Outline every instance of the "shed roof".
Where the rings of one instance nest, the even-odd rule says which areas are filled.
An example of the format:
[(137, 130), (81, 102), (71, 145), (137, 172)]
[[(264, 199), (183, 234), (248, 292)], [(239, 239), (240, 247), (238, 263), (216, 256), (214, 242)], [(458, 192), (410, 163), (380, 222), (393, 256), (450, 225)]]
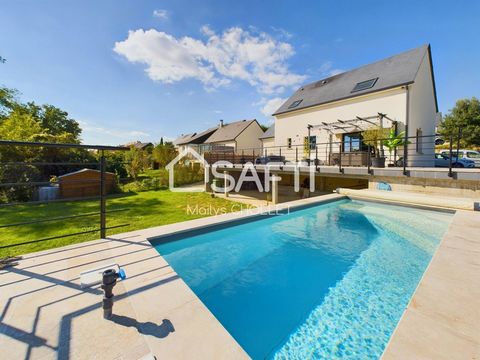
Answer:
[[(88, 172), (92, 173), (96, 173), (100, 174), (102, 172), (98, 171), (100, 170), (92, 169), (85, 168), (80, 170), (72, 172), (62, 175), (58, 176), (59, 179), (68, 177), (73, 176), (79, 175), (83, 173), (88, 173)], [(115, 175), (114, 173), (110, 172), (105, 172), (105, 174), (111, 175)]]

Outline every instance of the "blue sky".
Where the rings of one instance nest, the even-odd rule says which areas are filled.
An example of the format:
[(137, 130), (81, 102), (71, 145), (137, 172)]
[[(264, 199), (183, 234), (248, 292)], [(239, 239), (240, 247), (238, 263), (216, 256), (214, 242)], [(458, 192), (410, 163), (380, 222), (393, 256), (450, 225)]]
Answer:
[(138, 139), (158, 142), (160, 137), (173, 138), (182, 133), (198, 131), (217, 124), (219, 119), (230, 121), (254, 118), (266, 124), (272, 121), (268, 114), (301, 83), (313, 81), (342, 70), (347, 70), (427, 43), (431, 43), (440, 110), (446, 113), (460, 97), (480, 96), (480, 50), (478, 38), (480, 34), (480, 1), (250, 1), (175, 1), (105, 0), (100, 1), (0, 0), (0, 55), (8, 60), (0, 66), (0, 84), (18, 89), (22, 94), (21, 100), (53, 104), (66, 110), (84, 127), (83, 138), (85, 143), (119, 144)]

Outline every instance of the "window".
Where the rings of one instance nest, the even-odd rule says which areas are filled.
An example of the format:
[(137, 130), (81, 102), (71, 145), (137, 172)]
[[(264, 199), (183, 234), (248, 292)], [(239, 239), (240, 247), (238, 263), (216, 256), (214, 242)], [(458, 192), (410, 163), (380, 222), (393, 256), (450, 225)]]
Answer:
[(287, 145), (288, 149), (291, 149), (292, 147), (292, 138), (287, 138)]
[(302, 98), (301, 100), (297, 100), (292, 103), (288, 108), (289, 109), (297, 107), (303, 100)]
[(467, 153), (467, 157), (472, 158), (480, 158), (480, 153), (476, 152), (468, 151)]
[(310, 141), (308, 141), (308, 136), (305, 136), (304, 139), (304, 149), (307, 150), (310, 148), (310, 150), (315, 150), (316, 146), (316, 136), (310, 136)]
[(348, 152), (365, 151), (369, 148), (363, 143), (361, 134), (359, 133), (350, 133), (348, 134), (344, 134), (343, 137), (343, 152)]
[(375, 79), (372, 79), (360, 82), (356, 84), (351, 92), (356, 92), (372, 88), (375, 84), (377, 82), (378, 78), (373, 78)]

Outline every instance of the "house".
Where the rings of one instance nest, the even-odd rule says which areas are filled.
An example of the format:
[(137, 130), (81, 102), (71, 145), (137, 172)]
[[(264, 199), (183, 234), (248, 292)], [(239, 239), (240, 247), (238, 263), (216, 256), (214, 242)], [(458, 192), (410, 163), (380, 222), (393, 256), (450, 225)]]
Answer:
[(124, 145), (124, 147), (135, 148), (135, 149), (144, 150), (148, 150), (148, 151), (152, 150), (154, 146), (153, 143), (149, 142), (145, 142), (135, 141), (137, 142), (132, 142)]
[[(84, 169), (69, 173), (58, 177), (59, 189), (59, 194), (61, 199), (71, 198), (75, 198), (96, 196), (100, 195), (100, 187), (101, 173), (99, 170), (89, 169)], [(106, 192), (111, 193), (114, 189), (116, 182), (116, 176), (114, 173), (106, 172), (105, 177)]]
[[(424, 135), (434, 135), (438, 109), (430, 44), (419, 47), (382, 60), (302, 86), (275, 112), (274, 145), (283, 147), (287, 151), (301, 144), (301, 158), (320, 158), (323, 163), (330, 165), (334, 157), (346, 153), (357, 156), (352, 164), (344, 163), (344, 165), (366, 165), (367, 147), (363, 141), (362, 134), (365, 130), (375, 127), (394, 128), (397, 133), (406, 130), (409, 137), (416, 137), (414, 152), (409, 150), (407, 158), (407, 166), (434, 166), (434, 141), (422, 141)], [(319, 150), (321, 154), (312, 154), (312, 149)]]
[(199, 133), (195, 133), (191, 134), (183, 135), (174, 141), (174, 145), (177, 151), (181, 152), (188, 149), (192, 149), (199, 153), (202, 153), (201, 146), (218, 128), (219, 127), (213, 127)]
[(262, 147), (262, 142), (260, 139), (264, 132), (257, 121), (254, 119), (252, 120), (243, 120), (225, 124), (224, 124), (222, 119), (218, 128), (204, 143), (201, 147), (203, 151), (214, 152), (228, 152), (239, 153), (243, 151), (250, 151), (253, 149), (258, 149)]
[(260, 136), (260, 140), (262, 141), (262, 149), (267, 150), (268, 153), (268, 148), (274, 147), (275, 145), (275, 126), (274, 124), (268, 128), (263, 135)]

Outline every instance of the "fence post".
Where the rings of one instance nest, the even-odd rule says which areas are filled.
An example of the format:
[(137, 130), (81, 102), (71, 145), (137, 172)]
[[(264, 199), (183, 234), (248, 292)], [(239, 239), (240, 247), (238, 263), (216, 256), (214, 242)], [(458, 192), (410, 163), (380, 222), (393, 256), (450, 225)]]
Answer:
[(342, 150), (343, 146), (342, 145), (344, 144), (340, 143), (339, 146), (339, 172), (342, 173), (343, 173), (342, 164)]
[(406, 168), (407, 164), (408, 146), (408, 125), (405, 125), (405, 137), (404, 142), (403, 166), (403, 175), (407, 175), (407, 171)]
[(106, 185), (105, 176), (106, 166), (106, 162), (104, 154), (104, 150), (101, 150), (100, 165), (100, 236), (102, 239), (106, 238)]
[(453, 177), (452, 167), (453, 145), (453, 136), (451, 133), (450, 137), (449, 146), (449, 170), (448, 175), (449, 177)]
[(367, 170), (368, 174), (371, 174), (371, 149), (369, 144), (367, 147)]

